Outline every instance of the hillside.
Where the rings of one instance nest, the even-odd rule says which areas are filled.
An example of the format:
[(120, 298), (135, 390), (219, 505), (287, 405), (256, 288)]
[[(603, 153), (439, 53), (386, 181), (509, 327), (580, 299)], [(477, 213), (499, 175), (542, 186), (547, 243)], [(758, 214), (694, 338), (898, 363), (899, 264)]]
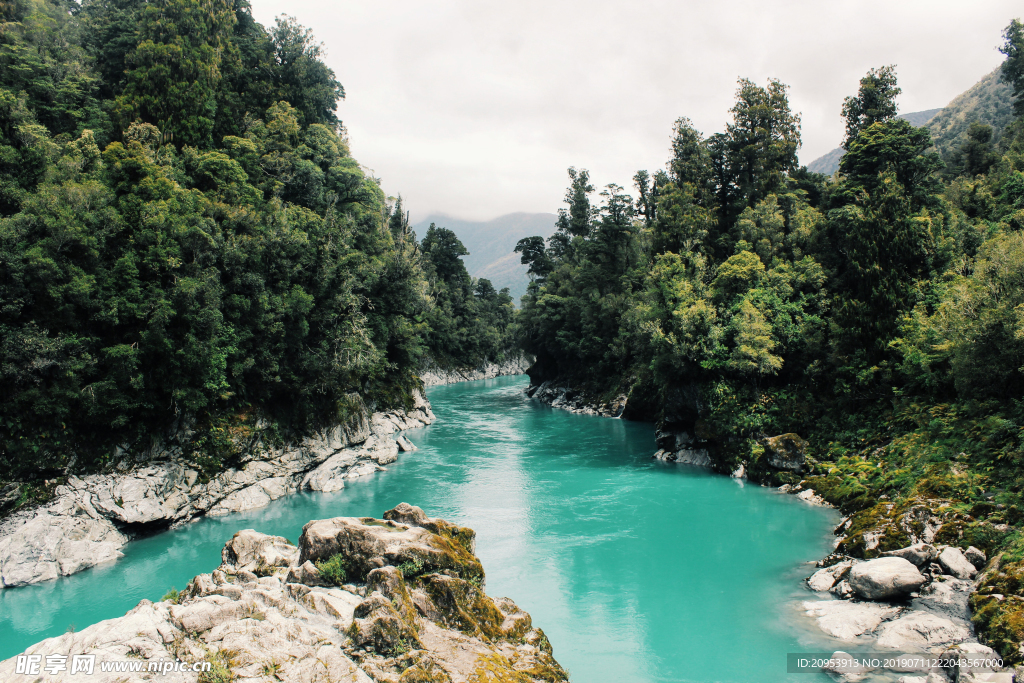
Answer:
[(976, 120), (992, 126), (994, 130), (993, 142), (998, 142), (1003, 130), (1013, 120), (1012, 87), (1007, 83), (1000, 80), (1000, 70), (997, 68), (951, 102), (929, 122), (928, 127), (934, 144), (944, 159), (963, 142), (969, 125)]
[[(845, 151), (840, 147), (838, 147), (810, 162), (807, 166), (810, 171), (831, 176), (837, 169)], [(898, 115), (898, 118), (906, 120), (915, 126), (923, 126), (937, 116), (944, 109), (937, 108)], [(979, 84), (973, 87), (978, 88)], [(962, 129), (966, 131), (966, 126)]]
[(529, 279), (526, 266), (521, 264), (519, 255), (513, 252), (516, 243), (522, 238), (535, 235), (547, 237), (553, 234), (557, 215), (549, 213), (529, 213), (520, 212), (506, 215), (487, 221), (467, 221), (440, 214), (430, 216), (414, 225), (417, 234), (424, 234), (431, 222), (454, 231), (470, 253), (462, 259), (472, 277), (488, 278), (497, 290), (508, 286), (516, 304), (525, 292)]

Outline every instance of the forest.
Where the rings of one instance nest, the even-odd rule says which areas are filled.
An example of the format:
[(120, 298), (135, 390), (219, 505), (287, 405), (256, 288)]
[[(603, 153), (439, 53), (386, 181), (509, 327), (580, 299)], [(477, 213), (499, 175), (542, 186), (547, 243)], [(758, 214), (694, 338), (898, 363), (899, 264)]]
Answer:
[[(525, 351), (536, 359), (530, 379), (570, 384), (596, 402), (627, 395), (627, 416), (693, 429), (722, 473), (744, 466), (752, 480), (778, 485), (808, 482), (853, 521), (842, 551), (859, 557), (901, 546), (897, 529), (877, 548), (867, 548), (862, 533), (917, 505), (942, 505), (944, 541), (1004, 553), (1000, 579), (971, 597), (978, 632), (1005, 655), (1024, 639), (1024, 602), (993, 597), (1024, 594), (1024, 361), (1024, 28), (1016, 19), (1003, 32), (1001, 78), (1013, 88), (1016, 117), (1003, 131), (975, 122), (958, 148), (936, 150), (928, 131), (897, 117), (896, 67), (883, 65), (867, 73), (842, 105), (845, 153), (834, 177), (800, 167), (801, 121), (782, 82), (740, 80), (725, 131), (706, 135), (682, 117), (672, 127), (666, 168), (635, 173), (633, 188), (595, 185), (587, 170), (573, 167), (554, 236), (522, 239), (516, 248), (533, 279), (518, 313), (508, 292), (469, 275), (460, 257), (467, 251), (455, 232), (437, 224), (416, 236), (404, 205), (352, 157), (337, 105), (345, 93), (310, 30), (284, 16), (268, 28), (254, 21), (247, 0), (0, 0), (0, 483), (21, 482), (19, 506), (44, 499), (62, 477), (104, 470), (173, 433), (186, 435), (180, 455), (209, 476), (233, 462), (239, 437), (258, 429), (280, 444), (347, 420), (356, 394), (375, 410), (409, 404), (424, 366), (471, 367)], [(800, 475), (772, 470), (765, 462), (765, 436), (796, 433), (808, 442), (808, 471)]]
[[(353, 392), (377, 409), (408, 403), (424, 362), (444, 367), (467, 366), (502, 357), (514, 344), (513, 300), (486, 280), (473, 280), (459, 257), (467, 251), (451, 230), (433, 225), (419, 238), (412, 231), (400, 198), (388, 197), (351, 155), (337, 107), (345, 93), (309, 29), (284, 16), (269, 28), (254, 21), (247, 0), (85, 0), (10, 0), (0, 6), (0, 480), (34, 482), (101, 469), (171, 433), (186, 434), (182, 455), (210, 474), (231, 463), (237, 438), (259, 427), (279, 443), (337, 423), (351, 410)], [(27, 486), (19, 502), (47, 493)]]
[[(787, 85), (773, 79), (762, 85), (741, 78), (725, 131), (705, 136), (683, 117), (672, 128), (670, 156), (664, 170), (636, 172), (631, 191), (611, 183), (598, 191), (586, 170), (572, 168), (555, 235), (522, 239), (516, 247), (533, 278), (519, 318), (523, 347), (537, 358), (530, 379), (559, 381), (599, 404), (621, 394), (629, 397), (625, 416), (659, 420), (660, 427), (690, 430), (712, 454), (714, 468), (726, 474), (743, 465), (750, 478), (766, 483), (811, 486), (852, 519), (838, 552), (866, 558), (906, 545), (896, 520), (917, 505), (938, 511), (947, 520), (935, 541), (1005, 552), (997, 584), (972, 595), (975, 626), (991, 645), (1010, 657), (1024, 637), (1024, 605), (1001, 598), (1024, 590), (1024, 539), (1014, 527), (1024, 516), (1024, 119), (1024, 28), (1014, 19), (1003, 33), (1001, 78), (1012, 86), (1016, 119), (995, 139), (992, 127), (975, 121), (960, 146), (940, 155), (926, 130), (896, 117), (899, 89), (893, 65), (870, 70), (843, 104), (845, 153), (835, 176), (827, 177), (798, 166), (801, 116), (790, 108)], [(766, 462), (764, 437), (795, 432), (808, 442), (808, 470), (800, 474), (772, 469)], [(881, 545), (866, 546), (864, 530), (886, 529)]]

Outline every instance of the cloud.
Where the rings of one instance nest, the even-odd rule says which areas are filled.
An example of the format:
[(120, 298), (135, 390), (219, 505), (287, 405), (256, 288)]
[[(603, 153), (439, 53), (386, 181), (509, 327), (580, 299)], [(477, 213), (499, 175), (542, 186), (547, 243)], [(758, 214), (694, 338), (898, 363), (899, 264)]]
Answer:
[(556, 211), (565, 192), (567, 166), (588, 167), (595, 182), (628, 185), (635, 170), (662, 168), (667, 160), (671, 124), (686, 115), (707, 135), (725, 129), (739, 76), (761, 83), (774, 76), (790, 86), (791, 108), (802, 113), (804, 164), (835, 147), (843, 134), (840, 106), (869, 68), (895, 63), (903, 92), (899, 106), (904, 113), (942, 106), (1000, 64), (1001, 31), (1019, 11), (1010, 1), (993, 0), (980, 7), (961, 2), (793, 0), (778, 2), (727, 0), (714, 3), (659, 0), (635, 3), (518, 0), (514, 2), (379, 0), (368, 2), (309, 0), (253, 0), (253, 14), (265, 25), (284, 12), (310, 27), (327, 48), (326, 59), (346, 88), (347, 98), (340, 106), (356, 158), (381, 178), (388, 193), (402, 194), (416, 217), (435, 212), (483, 220), (513, 211)]

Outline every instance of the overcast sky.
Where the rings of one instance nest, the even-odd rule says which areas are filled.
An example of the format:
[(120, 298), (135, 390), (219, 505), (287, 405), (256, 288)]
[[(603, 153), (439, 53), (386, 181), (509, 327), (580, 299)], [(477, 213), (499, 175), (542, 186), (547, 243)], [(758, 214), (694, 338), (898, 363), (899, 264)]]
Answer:
[(903, 93), (899, 101), (901, 113), (941, 107), (1000, 64), (1001, 30), (1022, 11), (1020, 4), (1005, 0), (965, 1), (719, 0), (660, 0), (647, 2), (542, 0), (466, 1), (381, 0), (252, 0), (254, 15), (267, 26), (283, 12), (312, 28), (326, 49), (326, 59), (347, 91), (338, 109), (348, 131), (354, 156), (380, 178), (388, 194), (402, 194), (415, 219), (435, 212), (478, 221), (517, 211), (554, 212), (561, 204), (569, 165), (590, 169), (595, 185), (616, 182), (628, 187), (635, 170), (665, 167), (672, 121), (686, 115), (707, 135), (725, 129), (739, 76), (762, 84), (774, 76), (790, 86), (790, 107), (802, 114), (803, 164), (838, 146), (844, 129), (839, 113), (844, 96), (856, 93), (859, 78), (870, 68), (895, 63)]

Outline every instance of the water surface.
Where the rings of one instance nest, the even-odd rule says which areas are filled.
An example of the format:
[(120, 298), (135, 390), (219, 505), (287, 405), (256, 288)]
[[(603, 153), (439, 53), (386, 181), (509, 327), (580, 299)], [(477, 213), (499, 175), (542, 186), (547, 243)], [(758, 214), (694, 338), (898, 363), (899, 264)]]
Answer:
[(436, 387), (427, 392), (439, 420), (434, 425), (407, 433), (420, 450), (404, 455), (385, 472), (351, 482), (341, 492), (295, 494), (258, 511), (199, 520), (183, 528), (128, 544), (122, 560), (45, 584), (0, 591), (0, 659), (8, 658), (41, 639), (126, 613), (142, 598), (159, 599), (171, 586), (182, 588), (194, 574), (212, 571), (220, 562), (220, 549), (235, 531), (246, 527), (296, 540), (308, 520), (343, 515), (376, 517), (403, 500), (478, 531), (478, 553), (486, 569), (488, 594), (513, 598), (550, 637), (556, 657), (577, 683), (775, 681), (818, 682), (818, 675), (786, 675), (786, 653), (830, 648), (795, 616), (793, 601), (801, 596), (800, 579), (812, 571), (806, 563), (827, 553), (834, 515), (772, 491), (693, 468), (651, 460), (654, 445), (652, 425), (568, 413), (543, 406), (523, 396), (524, 376)]

